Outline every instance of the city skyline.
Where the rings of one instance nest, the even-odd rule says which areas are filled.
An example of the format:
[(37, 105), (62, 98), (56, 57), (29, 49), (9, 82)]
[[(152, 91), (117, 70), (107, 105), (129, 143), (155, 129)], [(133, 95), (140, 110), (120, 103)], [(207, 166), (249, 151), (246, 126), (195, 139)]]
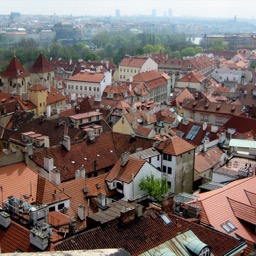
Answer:
[(251, 19), (255, 17), (253, 5), (255, 0), (247, 0), (243, 1), (237, 0), (175, 0), (106, 0), (75, 0), (71, 1), (63, 0), (1, 0), (1, 9), (0, 14), (5, 15), (9, 14), (12, 12), (19, 12), (23, 15), (31, 14), (38, 15), (62, 15), (85, 16), (116, 16), (116, 10), (119, 10), (121, 16), (144, 15), (169, 16), (171, 12), (173, 17), (180, 17), (184, 16), (210, 18), (235, 18), (233, 17)]

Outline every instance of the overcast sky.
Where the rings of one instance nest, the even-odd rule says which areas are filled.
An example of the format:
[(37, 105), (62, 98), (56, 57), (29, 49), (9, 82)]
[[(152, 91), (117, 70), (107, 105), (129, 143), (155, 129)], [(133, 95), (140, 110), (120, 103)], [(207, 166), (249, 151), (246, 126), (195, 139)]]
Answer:
[(135, 15), (139, 14), (144, 15), (151, 15), (152, 9), (156, 9), (157, 16), (164, 16), (164, 14), (168, 14), (168, 9), (172, 8), (172, 15), (176, 17), (181, 16), (191, 16), (225, 18), (232, 18), (236, 15), (238, 19), (241, 18), (247, 18), (251, 19), (256, 17), (256, 0), (0, 0), (1, 5), (0, 14), (9, 14), (14, 11), (23, 14), (46, 14), (67, 15), (71, 14), (75, 16), (78, 15), (98, 15), (115, 16), (115, 9), (119, 9), (121, 15)]

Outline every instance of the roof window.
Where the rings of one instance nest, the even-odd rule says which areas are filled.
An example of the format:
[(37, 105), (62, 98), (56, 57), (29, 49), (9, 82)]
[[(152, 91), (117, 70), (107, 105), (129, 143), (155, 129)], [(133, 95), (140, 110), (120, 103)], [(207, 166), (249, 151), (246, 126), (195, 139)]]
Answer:
[(229, 221), (224, 222), (226, 223), (221, 224), (221, 227), (228, 233), (230, 233), (237, 229), (238, 228), (234, 226), (232, 222), (228, 220)]

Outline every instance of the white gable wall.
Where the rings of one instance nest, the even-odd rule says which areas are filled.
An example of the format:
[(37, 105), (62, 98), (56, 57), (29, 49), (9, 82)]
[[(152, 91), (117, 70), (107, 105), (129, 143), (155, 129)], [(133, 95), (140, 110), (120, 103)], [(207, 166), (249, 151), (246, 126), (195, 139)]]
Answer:
[(127, 200), (139, 195), (145, 194), (145, 191), (140, 190), (139, 185), (140, 182), (142, 178), (147, 176), (153, 174), (155, 178), (161, 178), (161, 172), (155, 168), (155, 167), (150, 164), (146, 162), (145, 163), (141, 169), (134, 178), (132, 182), (127, 184), (128, 183), (123, 183), (124, 187), (123, 188), (124, 200)]

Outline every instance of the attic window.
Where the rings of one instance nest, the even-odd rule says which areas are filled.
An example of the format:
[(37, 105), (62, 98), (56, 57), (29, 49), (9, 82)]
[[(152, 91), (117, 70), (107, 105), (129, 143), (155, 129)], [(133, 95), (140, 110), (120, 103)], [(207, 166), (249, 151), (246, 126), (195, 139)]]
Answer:
[(97, 183), (96, 186), (97, 189), (100, 189), (100, 184)]

